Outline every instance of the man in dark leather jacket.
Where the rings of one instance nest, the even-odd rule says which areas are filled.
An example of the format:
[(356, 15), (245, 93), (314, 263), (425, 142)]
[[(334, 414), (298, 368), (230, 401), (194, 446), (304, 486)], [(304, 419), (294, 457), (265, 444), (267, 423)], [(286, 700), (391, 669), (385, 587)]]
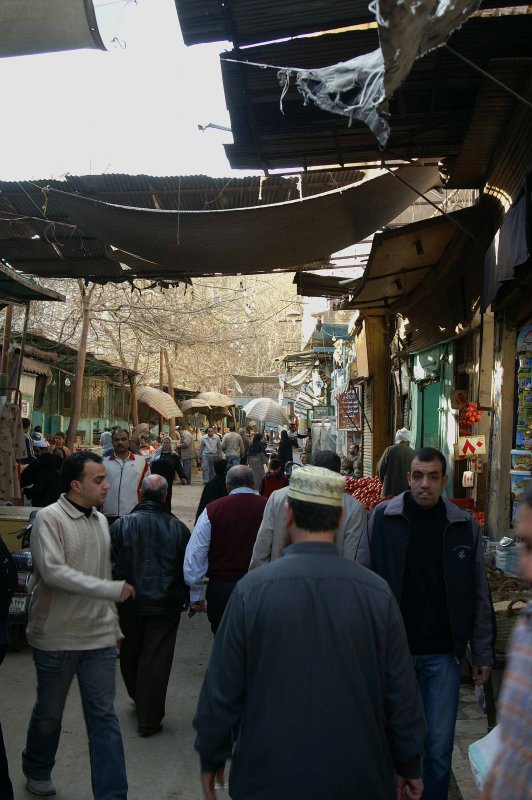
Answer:
[(140, 736), (149, 736), (162, 730), (167, 687), (171, 669), (176, 638), (181, 613), (188, 601), (188, 591), (183, 578), (183, 561), (190, 534), (189, 529), (166, 508), (167, 481), (160, 475), (150, 475), (143, 480), (141, 487), (141, 502), (128, 514), (115, 521), (111, 527), (113, 575), (115, 579), (123, 579), (135, 586), (136, 596), (119, 607), (120, 624), (125, 637), (121, 644), (120, 668), (129, 695), (136, 703)]

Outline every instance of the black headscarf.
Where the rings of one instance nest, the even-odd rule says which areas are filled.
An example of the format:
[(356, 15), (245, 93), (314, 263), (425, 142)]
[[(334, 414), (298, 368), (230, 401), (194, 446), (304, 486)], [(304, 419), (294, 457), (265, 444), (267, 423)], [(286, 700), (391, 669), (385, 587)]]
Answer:
[(265, 452), (265, 446), (262, 440), (262, 433), (256, 433), (253, 437), (253, 439), (249, 447), (248, 456), (259, 455)]
[(293, 459), (293, 445), (291, 439), (290, 439), (286, 430), (281, 431), (281, 437), (280, 442), (278, 448), (278, 458), (280, 462), (284, 465)]

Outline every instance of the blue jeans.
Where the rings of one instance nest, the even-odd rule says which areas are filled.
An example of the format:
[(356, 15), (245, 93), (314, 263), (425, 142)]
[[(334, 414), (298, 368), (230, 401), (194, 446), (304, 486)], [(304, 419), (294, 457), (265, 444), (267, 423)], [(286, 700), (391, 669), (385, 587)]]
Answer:
[(226, 461), (227, 459), (227, 469), (229, 469), (233, 467), (234, 466), (240, 465), (240, 456), (238, 455), (236, 456), (227, 456)]
[(60, 736), (63, 711), (68, 691), (74, 676), (77, 675), (89, 741), (92, 787), (95, 800), (125, 800), (127, 796), (127, 780), (124, 753), (119, 723), (114, 708), (116, 661), (116, 647), (79, 651), (46, 651), (33, 648), (33, 656), (37, 674), (37, 697), (28, 730), (26, 747), (22, 755), (23, 772), (26, 776), (38, 781), (49, 780), (54, 763)]
[(422, 776), (424, 784), (423, 800), (447, 800), (451, 766), (455, 727), (458, 705), (461, 668), (451, 653), (428, 655), (413, 655), (413, 662), (423, 701), (428, 730), (425, 746)]

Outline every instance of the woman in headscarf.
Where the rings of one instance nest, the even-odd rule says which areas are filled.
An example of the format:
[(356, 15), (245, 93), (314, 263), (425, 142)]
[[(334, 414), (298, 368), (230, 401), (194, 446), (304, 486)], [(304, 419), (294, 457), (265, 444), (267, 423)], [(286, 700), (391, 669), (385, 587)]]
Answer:
[(215, 459), (213, 465), (215, 474), (213, 478), (204, 485), (197, 510), (195, 520), (196, 522), (208, 503), (220, 498), (228, 495), (226, 484), (227, 461), (224, 459)]
[(248, 454), (247, 461), (248, 465), (253, 471), (255, 479), (255, 489), (258, 491), (265, 474), (264, 468), (268, 463), (265, 446), (262, 440), (262, 433), (256, 433), (253, 438), (248, 450)]
[(277, 456), (282, 465), (284, 470), (286, 463), (293, 461), (293, 446), (292, 441), (288, 435), (287, 431), (283, 430), (281, 433), (281, 438), (279, 443)]
[(172, 442), (169, 437), (165, 437), (162, 442), (161, 446), (153, 455), (150, 462), (151, 473), (160, 475), (166, 479), (168, 484), (168, 489), (166, 499), (166, 505), (169, 511), (171, 511), (172, 490), (174, 477), (177, 474), (183, 484), (188, 483), (183, 469), (179, 455), (172, 450)]

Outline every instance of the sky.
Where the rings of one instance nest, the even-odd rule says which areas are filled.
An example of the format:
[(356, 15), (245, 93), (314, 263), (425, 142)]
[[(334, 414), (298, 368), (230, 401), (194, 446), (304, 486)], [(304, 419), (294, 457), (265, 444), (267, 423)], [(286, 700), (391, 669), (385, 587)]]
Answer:
[[(197, 125), (212, 122), (225, 126), (231, 125), (224, 98), (218, 53), (231, 47), (226, 43), (184, 47), (174, 0), (94, 0), (99, 28), (109, 52), (86, 50), (0, 59), (0, 85), (2, 89), (2, 121), (0, 125), (0, 180), (59, 178), (66, 173), (74, 175), (113, 173), (164, 175), (206, 174), (216, 177), (246, 174), (230, 170), (222, 144), (232, 141), (232, 134), (214, 130), (200, 132)], [(110, 43), (116, 35), (120, 43)]]

